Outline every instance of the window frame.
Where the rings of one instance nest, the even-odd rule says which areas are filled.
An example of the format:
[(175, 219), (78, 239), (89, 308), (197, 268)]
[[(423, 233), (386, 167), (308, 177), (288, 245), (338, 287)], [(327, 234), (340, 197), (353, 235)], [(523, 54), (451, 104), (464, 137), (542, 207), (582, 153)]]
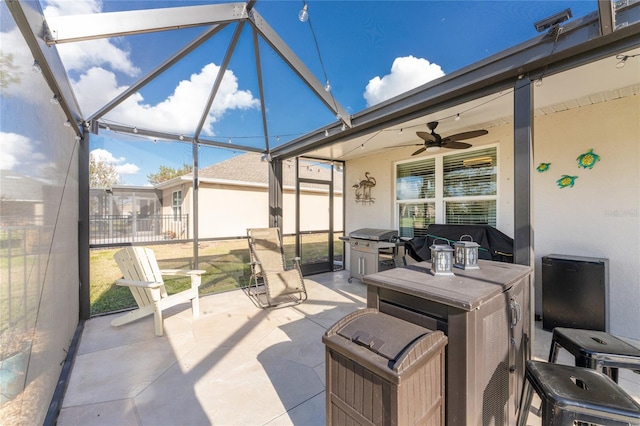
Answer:
[[(417, 159), (411, 158), (394, 162), (393, 173), (394, 174), (393, 185), (394, 222), (399, 230), (401, 217), (400, 219), (399, 211), (401, 205), (421, 204), (434, 203), (435, 207), (435, 223), (446, 224), (446, 215), (447, 203), (460, 202), (491, 201), (495, 201), (495, 225), (489, 224), (499, 229), (500, 223), (500, 165), (501, 161), (499, 144), (488, 144), (470, 148), (464, 151), (470, 153), (490, 149), (495, 149), (496, 168), (496, 186), (495, 195), (448, 196), (444, 197), (444, 159), (448, 156), (460, 154), (460, 152), (446, 150), (447, 152), (434, 154)], [(405, 199), (399, 200), (397, 195), (398, 175), (398, 166), (408, 163), (424, 161), (431, 159), (435, 160), (435, 178), (436, 186), (434, 198)]]
[[(182, 189), (178, 190), (172, 191), (172, 206), (171, 204), (172, 209), (173, 221), (181, 221), (182, 211), (182, 204), (183, 200), (182, 195)], [(178, 201), (176, 204), (176, 195), (178, 196), (177, 201)]]

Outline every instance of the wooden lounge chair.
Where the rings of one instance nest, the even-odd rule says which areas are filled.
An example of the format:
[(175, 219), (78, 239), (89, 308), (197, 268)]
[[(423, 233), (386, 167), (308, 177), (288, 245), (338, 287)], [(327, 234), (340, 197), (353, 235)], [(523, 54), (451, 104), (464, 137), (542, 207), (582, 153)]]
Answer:
[[(201, 282), (201, 274), (207, 271), (201, 270), (160, 270), (157, 263), (154, 253), (151, 249), (142, 247), (127, 247), (115, 253), (114, 258), (125, 278), (116, 280), (116, 285), (128, 286), (139, 308), (111, 321), (111, 326), (120, 326), (152, 314), (154, 315), (155, 335), (163, 336), (163, 325), (162, 310), (191, 300), (193, 317), (199, 317), (199, 309), (198, 288)], [(163, 276), (191, 276), (191, 287), (187, 290), (168, 296), (162, 277)]]
[(260, 307), (286, 306), (300, 303), (308, 299), (298, 257), (294, 258), (294, 267), (290, 269), (286, 268), (284, 252), (279, 228), (257, 228), (247, 230), (248, 241), (251, 260), (251, 275), (248, 289), (248, 293)]

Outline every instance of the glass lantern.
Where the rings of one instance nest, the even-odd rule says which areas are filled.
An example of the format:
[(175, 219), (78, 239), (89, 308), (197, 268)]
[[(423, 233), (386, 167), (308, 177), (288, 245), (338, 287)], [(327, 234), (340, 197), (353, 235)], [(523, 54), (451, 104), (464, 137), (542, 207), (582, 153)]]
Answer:
[(448, 244), (437, 244), (435, 239), (433, 245), (430, 246), (431, 252), (431, 271), (434, 276), (449, 276), (454, 275), (452, 271), (454, 249)]
[[(459, 241), (453, 243), (454, 251), (454, 267), (459, 268), (464, 270), (469, 269), (478, 269), (478, 250), (480, 246), (476, 242), (475, 243), (470, 235), (462, 235)], [(464, 239), (468, 237), (468, 241)]]

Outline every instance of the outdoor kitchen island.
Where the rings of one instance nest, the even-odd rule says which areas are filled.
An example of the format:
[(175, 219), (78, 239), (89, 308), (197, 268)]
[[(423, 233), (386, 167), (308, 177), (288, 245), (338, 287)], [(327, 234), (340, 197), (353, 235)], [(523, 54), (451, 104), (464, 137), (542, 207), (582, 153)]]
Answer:
[(532, 269), (527, 266), (479, 260), (479, 269), (454, 269), (454, 276), (435, 276), (430, 273), (430, 262), (422, 262), (402, 268), (398, 268), (364, 276), (362, 280), (367, 286), (367, 306), (388, 314), (433, 330), (441, 330), (449, 337), (446, 352), (446, 390), (445, 397), (447, 425), (516, 425), (519, 401), (523, 384), (525, 360), (530, 358), (533, 326), (532, 310), (530, 306), (532, 287), (531, 277)]

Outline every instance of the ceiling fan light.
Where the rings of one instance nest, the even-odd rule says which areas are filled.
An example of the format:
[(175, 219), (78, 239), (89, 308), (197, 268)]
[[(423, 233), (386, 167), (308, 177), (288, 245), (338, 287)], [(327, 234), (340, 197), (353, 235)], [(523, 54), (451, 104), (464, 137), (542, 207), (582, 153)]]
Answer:
[(431, 146), (426, 148), (426, 152), (435, 152), (439, 151), (441, 147), (439, 146)]

